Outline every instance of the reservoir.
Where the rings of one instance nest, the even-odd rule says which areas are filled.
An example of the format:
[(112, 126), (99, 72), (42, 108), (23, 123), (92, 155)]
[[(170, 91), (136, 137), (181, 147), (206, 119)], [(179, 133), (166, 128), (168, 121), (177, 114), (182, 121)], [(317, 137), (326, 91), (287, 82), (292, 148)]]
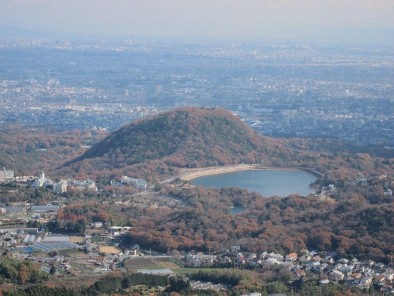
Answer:
[(309, 186), (309, 185), (318, 179), (311, 174), (301, 170), (268, 170), (249, 170), (210, 175), (199, 177), (191, 180), (191, 183), (198, 186), (203, 186), (212, 188), (237, 187), (247, 189), (251, 192), (255, 191), (265, 196), (271, 196), (275, 195), (285, 197), (294, 194), (307, 195), (313, 192)]

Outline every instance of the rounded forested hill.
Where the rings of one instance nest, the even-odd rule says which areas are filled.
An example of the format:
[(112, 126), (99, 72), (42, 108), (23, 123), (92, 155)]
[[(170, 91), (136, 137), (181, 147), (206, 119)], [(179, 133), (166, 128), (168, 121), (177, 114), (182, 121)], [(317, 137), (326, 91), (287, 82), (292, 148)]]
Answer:
[(106, 138), (87, 151), (81, 156), (68, 164), (74, 165), (83, 162), (94, 160), (94, 168), (120, 168), (148, 162), (154, 160), (159, 160), (169, 166), (176, 167), (198, 167), (245, 163), (259, 163), (269, 160), (273, 157), (285, 157), (287, 150), (280, 142), (274, 139), (263, 137), (230, 112), (219, 108), (205, 108), (190, 107), (175, 109), (167, 112), (163, 112), (131, 123), (112, 133)]

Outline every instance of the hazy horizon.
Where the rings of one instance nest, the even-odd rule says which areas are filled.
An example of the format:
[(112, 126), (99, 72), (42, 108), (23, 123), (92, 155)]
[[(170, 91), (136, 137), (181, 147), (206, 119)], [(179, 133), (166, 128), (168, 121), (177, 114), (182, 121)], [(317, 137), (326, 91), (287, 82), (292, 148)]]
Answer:
[(377, 39), (389, 42), (394, 28), (394, 1), (386, 0), (347, 0), (343, 1), (335, 0), (330, 1), (314, 0), (270, 0), (222, 0), (210, 1), (206, 0), (194, 1), (170, 0), (166, 1), (154, 0), (117, 0), (111, 1), (93, 0), (0, 0), (0, 26), (4, 28), (16, 28), (30, 32), (62, 33), (69, 36), (105, 36), (109, 37), (140, 36), (159, 38), (182, 38), (191, 39), (195, 38), (278, 39), (304, 38), (313, 40), (318, 37), (345, 40), (350, 37), (356, 40), (372, 40)]

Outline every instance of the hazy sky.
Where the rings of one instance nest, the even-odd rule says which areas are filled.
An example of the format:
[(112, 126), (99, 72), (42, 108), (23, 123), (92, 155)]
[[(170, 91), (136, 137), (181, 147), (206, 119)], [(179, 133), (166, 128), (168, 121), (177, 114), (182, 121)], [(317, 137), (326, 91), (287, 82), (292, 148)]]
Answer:
[(296, 35), (313, 36), (328, 30), (346, 30), (370, 28), (394, 28), (394, 0), (0, 0), (0, 25), (34, 30), (57, 31), (87, 34), (96, 33), (143, 36), (182, 37), (186, 36), (207, 37), (285, 37)]

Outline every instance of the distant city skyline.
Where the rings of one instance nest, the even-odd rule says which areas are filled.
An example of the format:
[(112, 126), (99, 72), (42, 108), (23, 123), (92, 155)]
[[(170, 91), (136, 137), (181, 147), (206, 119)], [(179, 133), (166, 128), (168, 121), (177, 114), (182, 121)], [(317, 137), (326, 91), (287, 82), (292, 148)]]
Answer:
[(332, 0), (328, 1), (318, 0), (193, 0), (186, 1), (178, 0), (114, 0), (110, 1), (98, 0), (0, 0), (0, 26), (47, 32), (60, 32), (73, 35), (132, 36), (145, 36), (165, 38), (293, 38), (301, 37), (308, 38), (340, 34), (336, 37), (345, 39), (357, 31), (355, 38), (368, 38), (375, 35), (380, 29), (394, 29), (394, 0)]

